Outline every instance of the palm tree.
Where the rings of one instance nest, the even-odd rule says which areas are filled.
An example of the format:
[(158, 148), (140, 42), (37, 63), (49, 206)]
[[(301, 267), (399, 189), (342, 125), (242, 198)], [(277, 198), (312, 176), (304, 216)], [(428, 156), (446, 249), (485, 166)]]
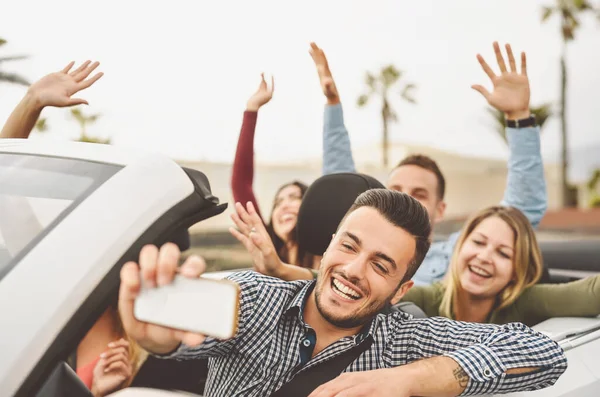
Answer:
[[(28, 86), (30, 83), (23, 77), (15, 73), (4, 72), (0, 70), (0, 82), (4, 82), (23, 85)], [(0, 67), (3, 62), (19, 60), (26, 59), (26, 56), (8, 56), (4, 57), (0, 57)], [(0, 38), (0, 47), (6, 44), (6, 40)]]
[[(491, 116), (495, 122), (494, 129), (498, 133), (505, 143), (508, 143), (507, 140), (505, 128), (506, 128), (506, 122), (504, 113), (494, 108), (487, 108), (486, 110)], [(553, 112), (551, 104), (545, 103), (539, 106), (531, 107), (530, 112), (535, 115), (537, 123), (541, 130), (549, 118), (553, 116)]]
[(69, 110), (72, 118), (76, 120), (79, 124), (81, 128), (80, 137), (76, 140), (80, 142), (85, 142), (106, 144), (110, 144), (110, 138), (105, 139), (99, 138), (95, 138), (87, 135), (86, 129), (87, 125), (96, 122), (101, 115), (97, 114), (86, 115), (78, 108), (73, 108)]
[[(357, 102), (358, 106), (362, 107), (366, 106), (370, 98), (375, 96), (381, 99), (381, 113), (383, 129), (382, 152), (383, 150), (383, 166), (388, 167), (389, 133), (388, 126), (390, 122), (397, 122), (398, 118), (396, 113), (390, 105), (390, 92), (402, 77), (402, 72), (392, 65), (389, 65), (382, 68), (377, 77), (370, 72), (367, 72), (365, 81), (367, 88), (367, 93), (360, 96)], [(405, 83), (399, 91), (400, 97), (406, 101), (415, 104), (416, 102), (411, 92), (417, 87), (411, 83)]]
[(561, 69), (561, 95), (560, 100), (561, 104), (560, 109), (561, 131), (561, 180), (563, 195), (563, 206), (576, 206), (576, 190), (569, 185), (568, 180), (568, 139), (566, 113), (567, 69), (566, 71), (566, 55), (568, 42), (573, 40), (576, 29), (580, 26), (579, 18), (580, 14), (588, 11), (593, 12), (597, 12), (600, 18), (600, 10), (595, 10), (589, 1), (585, 0), (555, 0), (554, 6), (543, 6), (542, 23), (547, 21), (554, 14), (558, 14), (561, 22), (561, 31), (563, 42), (562, 52), (560, 61)]
[(42, 133), (47, 131), (48, 130), (48, 126), (47, 119), (45, 118), (39, 118), (36, 123), (34, 127), (35, 130)]
[(593, 208), (600, 208), (600, 195), (598, 195), (597, 188), (600, 183), (600, 169), (596, 169), (588, 182), (587, 187), (591, 198), (590, 199), (589, 206)]

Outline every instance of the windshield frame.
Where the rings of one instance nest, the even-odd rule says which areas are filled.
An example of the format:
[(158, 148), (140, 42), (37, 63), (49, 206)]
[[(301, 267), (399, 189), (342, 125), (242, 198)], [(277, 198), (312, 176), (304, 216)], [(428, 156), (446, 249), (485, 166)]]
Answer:
[[(40, 161), (28, 165), (25, 168), (55, 171), (69, 175), (91, 177), (92, 183), (84, 190), (39, 233), (30, 241), (11, 259), (4, 266), (0, 268), (0, 282), (4, 279), (31, 250), (79, 205), (103, 184), (124, 167), (115, 164), (69, 157), (26, 153), (19, 153), (0, 151), (0, 165), (10, 165), (15, 163), (24, 158), (34, 158)], [(0, 194), (3, 190), (0, 186)]]

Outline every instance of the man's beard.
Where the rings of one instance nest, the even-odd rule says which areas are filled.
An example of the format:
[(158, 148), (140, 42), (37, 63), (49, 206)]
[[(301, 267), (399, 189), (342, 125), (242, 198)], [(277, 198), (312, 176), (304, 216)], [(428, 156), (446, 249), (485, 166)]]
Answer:
[[(332, 313), (328, 313), (321, 303), (321, 293), (327, 281), (331, 282), (330, 277), (328, 276), (320, 275), (321, 277), (325, 277), (322, 284), (315, 287), (315, 301), (317, 309), (322, 317), (328, 322), (337, 328), (348, 329), (355, 328), (366, 324), (382, 310), (395, 294), (395, 292), (387, 299), (380, 302), (376, 301), (371, 302), (367, 307), (359, 310), (348, 318), (343, 318), (337, 317)], [(349, 281), (346, 277), (343, 278)]]

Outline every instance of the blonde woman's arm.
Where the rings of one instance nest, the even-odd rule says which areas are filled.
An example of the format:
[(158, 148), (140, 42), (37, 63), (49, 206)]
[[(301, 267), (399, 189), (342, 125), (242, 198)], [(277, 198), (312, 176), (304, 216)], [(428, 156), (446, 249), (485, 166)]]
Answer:
[(539, 322), (554, 317), (594, 317), (600, 315), (600, 275), (599, 275), (564, 284), (538, 284), (526, 289), (516, 302), (517, 309), (524, 314), (525, 319), (534, 318)]
[(410, 302), (413, 303), (420, 308), (430, 317), (439, 316), (439, 308), (441, 300), (442, 291), (437, 283), (429, 286), (414, 286), (400, 299), (394, 299), (391, 304), (395, 305), (406, 302)]

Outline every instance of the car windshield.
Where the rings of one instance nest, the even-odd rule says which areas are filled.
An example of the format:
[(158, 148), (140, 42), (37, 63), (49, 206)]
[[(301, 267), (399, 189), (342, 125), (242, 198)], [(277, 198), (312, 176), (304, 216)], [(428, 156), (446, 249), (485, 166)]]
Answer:
[(81, 160), (33, 155), (0, 153), (0, 281), (24, 255), (87, 196), (118, 171), (121, 167), (113, 165)]

